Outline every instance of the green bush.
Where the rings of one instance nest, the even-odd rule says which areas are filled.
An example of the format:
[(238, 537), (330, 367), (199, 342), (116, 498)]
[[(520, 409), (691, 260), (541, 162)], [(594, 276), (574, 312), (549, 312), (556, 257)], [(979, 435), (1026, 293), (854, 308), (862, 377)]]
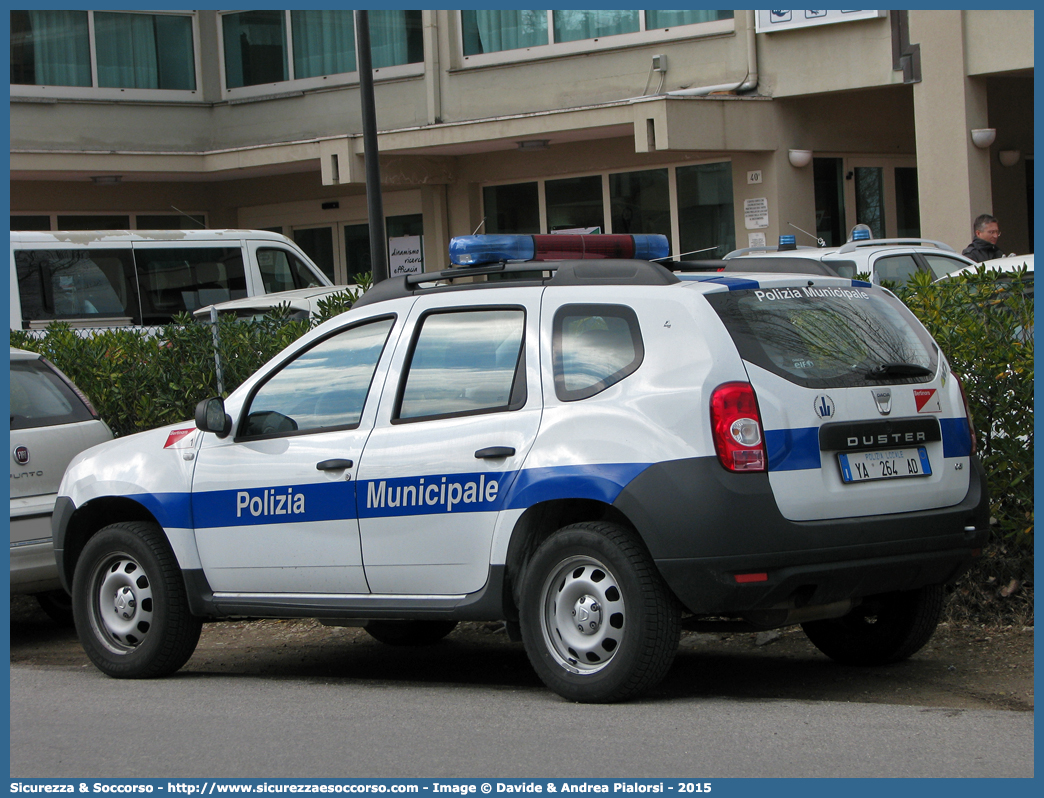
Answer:
[(919, 274), (906, 285), (895, 290), (927, 327), (944, 352), (954, 372), (960, 375), (977, 432), (978, 453), (986, 471), (991, 499), (992, 533), (981, 558), (956, 584), (947, 607), (948, 618), (957, 623), (1033, 625), (1033, 542), (1034, 538), (1033, 471), (1034, 366), (1032, 274), (1017, 275), (1014, 279), (981, 269), (968, 277), (933, 284), (929, 275)]
[[(202, 399), (219, 395), (212, 326), (184, 315), (158, 330), (127, 328), (104, 329), (85, 337), (61, 321), (50, 325), (42, 334), (34, 331), (10, 331), (11, 346), (41, 353), (54, 363), (84, 391), (115, 435), (121, 436), (193, 418), (195, 406)], [(287, 306), (281, 306), (257, 320), (245, 321), (230, 315), (219, 317), (218, 326), (223, 395), (228, 395), (262, 365), (311, 328), (349, 308), (358, 297), (358, 292), (344, 291), (320, 301), (317, 317), (310, 321), (290, 319)]]

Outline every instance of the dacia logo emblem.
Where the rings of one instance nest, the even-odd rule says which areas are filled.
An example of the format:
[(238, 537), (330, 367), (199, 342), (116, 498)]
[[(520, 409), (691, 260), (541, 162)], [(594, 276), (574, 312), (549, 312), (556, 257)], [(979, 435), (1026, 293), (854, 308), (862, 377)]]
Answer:
[(835, 411), (835, 406), (833, 400), (827, 395), (821, 395), (816, 397), (814, 404), (814, 408), (816, 413), (819, 418), (824, 419), (833, 418)]
[(14, 449), (13, 455), (16, 462), (21, 465), (29, 464), (30, 458), (29, 450), (24, 446), (19, 446)]
[(883, 415), (888, 415), (891, 411), (891, 398), (892, 396), (890, 388), (874, 388), (872, 392), (879, 413)]

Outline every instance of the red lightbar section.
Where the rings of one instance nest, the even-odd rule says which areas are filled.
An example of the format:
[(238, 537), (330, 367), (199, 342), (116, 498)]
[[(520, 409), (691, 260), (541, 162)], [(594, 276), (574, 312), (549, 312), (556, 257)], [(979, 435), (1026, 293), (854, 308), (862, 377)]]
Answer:
[(767, 582), (768, 578), (766, 573), (749, 573), (747, 574), (738, 574), (734, 575), (735, 581), (740, 584), (762, 582)]
[(533, 235), (535, 250), (534, 260), (597, 259), (613, 258), (630, 259), (635, 257), (635, 239), (630, 235), (588, 235), (554, 234), (552, 235)]

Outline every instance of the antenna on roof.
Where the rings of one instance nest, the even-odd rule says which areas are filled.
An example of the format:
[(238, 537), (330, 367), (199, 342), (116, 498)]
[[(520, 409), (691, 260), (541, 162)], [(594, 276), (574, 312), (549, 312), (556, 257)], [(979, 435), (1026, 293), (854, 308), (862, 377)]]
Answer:
[(817, 246), (821, 248), (826, 246), (825, 240), (810, 233), (798, 227), (789, 221), (787, 224), (791, 227), (803, 233), (816, 240)]
[(195, 217), (171, 205), (170, 207), (178, 213), (194, 222), (204, 229), (208, 229), (205, 224)]
[(484, 216), (478, 225), (473, 232), (472, 235), (478, 234), (479, 229), (481, 229), (485, 223), (488, 217)]

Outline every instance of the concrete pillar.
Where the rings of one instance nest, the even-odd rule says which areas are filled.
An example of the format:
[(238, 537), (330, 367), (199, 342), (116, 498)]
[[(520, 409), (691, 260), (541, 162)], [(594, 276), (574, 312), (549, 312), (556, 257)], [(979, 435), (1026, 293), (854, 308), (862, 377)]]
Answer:
[[(794, 234), (798, 246), (815, 246), (815, 207), (813, 169), (811, 164), (802, 168), (793, 167), (789, 161), (788, 148), (769, 152), (737, 153), (732, 154), (734, 207), (735, 211), (736, 248), (750, 247), (750, 234), (764, 233), (766, 245), (775, 246), (781, 234)], [(746, 228), (745, 200), (766, 200), (769, 226), (761, 229)], [(750, 183), (747, 178), (751, 172), (760, 172), (761, 182)], [(812, 235), (806, 235), (795, 228), (799, 228)]]
[(972, 240), (972, 220), (981, 213), (992, 213), (993, 208), (990, 175), (990, 149), (979, 149), (972, 142), (970, 130), (989, 127), (985, 79), (967, 78), (965, 63), (964, 14), (959, 10), (909, 11), (911, 41), (920, 45), (922, 81), (913, 87), (921, 233), (923, 237), (944, 241), (960, 251)]

